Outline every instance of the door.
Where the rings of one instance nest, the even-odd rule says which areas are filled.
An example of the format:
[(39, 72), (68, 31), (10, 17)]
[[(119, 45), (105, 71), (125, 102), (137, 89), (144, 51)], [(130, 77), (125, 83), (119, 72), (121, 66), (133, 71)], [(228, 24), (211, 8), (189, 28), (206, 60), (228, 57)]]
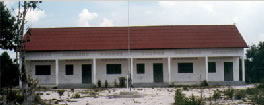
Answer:
[(224, 81), (233, 81), (233, 62), (224, 62)]
[(92, 83), (92, 69), (91, 71), (92, 67), (91, 64), (83, 64), (82, 67), (82, 83)]
[(155, 63), (157, 64), (153, 64), (153, 71), (154, 83), (162, 83), (163, 81), (163, 64), (161, 63)]

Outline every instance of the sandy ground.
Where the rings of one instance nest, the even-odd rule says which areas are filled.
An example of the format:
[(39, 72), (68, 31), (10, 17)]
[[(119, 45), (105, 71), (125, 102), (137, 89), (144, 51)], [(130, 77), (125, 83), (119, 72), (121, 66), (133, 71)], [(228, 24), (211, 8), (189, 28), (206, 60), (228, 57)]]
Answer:
[[(70, 89), (66, 89), (61, 99), (56, 91), (39, 91), (39, 92), (44, 94), (40, 97), (44, 100), (60, 99), (63, 101), (59, 102), (59, 104), (78, 105), (171, 105), (175, 102), (174, 101), (175, 88), (133, 88), (132, 91), (136, 91), (144, 97), (140, 98), (112, 98), (108, 96), (113, 95), (117, 95), (122, 91), (127, 91), (127, 89), (123, 88), (112, 88), (106, 90), (100, 91), (99, 90), (98, 95), (92, 97), (85, 97), (86, 95), (87, 96), (87, 91), (94, 91), (91, 89), (76, 89), (75, 88), (74, 93), (80, 93), (80, 95), (84, 97), (81, 98), (75, 98), (77, 99), (71, 98), (73, 94), (73, 93)], [(203, 96), (204, 97), (208, 97), (212, 95), (214, 90), (218, 89), (223, 90), (229, 88), (225, 86), (226, 87), (221, 87), (206, 89), (188, 89), (187, 91), (183, 91), (183, 93), (187, 96), (191, 96), (192, 94), (196, 96), (201, 96), (201, 92)], [(216, 103), (223, 104), (237, 104), (241, 103), (242, 100), (225, 100), (221, 101), (221, 100)], [(232, 86), (232, 88), (237, 89), (245, 89), (250, 88), (255, 86), (253, 85), (247, 85), (243, 86)], [(70, 101), (75, 101), (73, 102), (68, 102)]]

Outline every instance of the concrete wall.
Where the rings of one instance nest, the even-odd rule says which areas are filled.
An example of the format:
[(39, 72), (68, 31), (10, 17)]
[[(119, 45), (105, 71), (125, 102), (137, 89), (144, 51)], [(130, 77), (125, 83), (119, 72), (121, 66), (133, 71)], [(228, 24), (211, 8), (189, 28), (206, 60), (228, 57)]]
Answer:
[[(171, 82), (190, 82), (201, 81), (205, 80), (205, 57), (193, 57), (191, 58), (171, 58)], [(113, 85), (115, 80), (119, 83), (119, 77), (126, 77), (129, 69), (129, 65), (128, 59), (97, 59), (96, 62), (97, 66), (96, 67), (96, 77), (97, 81), (101, 80), (103, 84), (107, 80), (110, 85)], [(163, 77), (164, 83), (169, 83), (168, 64), (168, 58), (134, 58), (133, 61), (133, 83), (154, 83), (153, 74), (153, 63), (163, 63)], [(92, 60), (59, 60), (59, 84), (82, 84), (82, 64), (93, 64)], [(37, 78), (41, 84), (55, 84), (55, 61), (27, 61), (27, 68), (34, 78)], [(216, 62), (216, 73), (208, 73), (209, 81), (224, 81), (224, 62), (233, 62), (233, 67), (234, 81), (239, 81), (239, 57), (209, 57), (207, 62)], [(35, 65), (51, 65), (51, 75), (35, 75)], [(183, 62), (193, 63), (193, 73), (178, 73), (178, 63), (185, 63)], [(121, 74), (106, 74), (106, 64), (121, 64)], [(65, 64), (73, 64), (74, 68), (73, 73), (75, 75), (65, 75)], [(136, 65), (139, 64), (145, 64), (145, 74), (137, 74), (137, 70)], [(92, 79), (94, 82), (94, 78), (92, 74)], [(93, 69), (92, 72), (93, 75)]]
[[(126, 77), (129, 69), (129, 62), (127, 58), (133, 57), (133, 83), (153, 83), (153, 63), (163, 63), (163, 79), (165, 83), (169, 83), (168, 64), (168, 57), (171, 57), (171, 82), (184, 82), (201, 81), (205, 80), (205, 56), (208, 56), (208, 62), (216, 62), (216, 73), (208, 73), (208, 77), (209, 81), (224, 81), (224, 62), (233, 62), (233, 67), (234, 81), (239, 81), (239, 56), (244, 56), (243, 48), (223, 48), (221, 49), (183, 49), (161, 50), (131, 50), (131, 56), (127, 56), (127, 51), (123, 50), (109, 51), (73, 51), (45, 52), (31, 52), (27, 53), (26, 58), (27, 68), (34, 78), (38, 78), (41, 84), (55, 84), (55, 60), (59, 60), (59, 84), (71, 84), (73, 83), (78, 84), (82, 84), (82, 64), (92, 64), (92, 76), (94, 76), (93, 65), (93, 58), (96, 58), (96, 81), (101, 80), (103, 84), (107, 80), (109, 84), (113, 83), (115, 80), (119, 83), (119, 77)], [(112, 74), (110, 75), (106, 74), (106, 64), (122, 64), (122, 74)], [(194, 68), (192, 73), (178, 73), (178, 64), (183, 62), (192, 62)], [(35, 75), (35, 65), (51, 65), (51, 75)], [(65, 64), (74, 64), (74, 75), (65, 75)], [(137, 74), (136, 65), (136, 64), (140, 63), (145, 63), (145, 74)], [(94, 84), (94, 77), (92, 77), (92, 80)]]
[[(47, 85), (55, 85), (56, 83), (55, 78), (56, 80), (55, 75), (55, 61), (30, 61), (32, 62), (27, 62), (27, 68), (31, 68), (30, 69), (28, 72), (32, 74), (32, 77), (38, 80), (39, 80), (39, 84), (42, 85), (42, 84)], [(51, 65), (51, 75), (35, 75), (35, 66), (38, 65)]]
[[(153, 71), (153, 64), (156, 63), (162, 63), (163, 65), (163, 81), (166, 82), (164, 83), (169, 82), (168, 77), (169, 76), (168, 71), (168, 60), (165, 58), (155, 58), (153, 59), (147, 58), (143, 59), (134, 59), (133, 68), (133, 83), (152, 83), (154, 82)], [(137, 64), (145, 64), (145, 73), (143, 74), (137, 74)]]
[[(107, 80), (109, 84), (114, 84), (115, 79), (118, 84), (119, 82), (119, 77), (127, 77), (128, 69), (129, 69), (128, 64), (128, 60), (126, 59), (98, 59), (96, 62), (97, 66), (96, 67), (96, 75), (97, 81), (101, 80), (103, 84), (104, 83), (106, 79)], [(106, 69), (106, 64), (121, 64), (121, 74), (107, 74)]]

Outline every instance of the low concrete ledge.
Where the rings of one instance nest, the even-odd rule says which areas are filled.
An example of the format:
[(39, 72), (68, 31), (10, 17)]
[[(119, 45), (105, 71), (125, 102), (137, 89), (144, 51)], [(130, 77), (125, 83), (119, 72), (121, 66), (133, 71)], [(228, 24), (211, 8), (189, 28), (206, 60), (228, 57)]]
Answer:
[(242, 81), (209, 81), (208, 84), (210, 86), (235, 86), (246, 85), (246, 83)]
[(72, 89), (70, 88), (80, 89), (93, 88), (94, 86), (94, 84), (90, 83), (92, 84), (84, 84), (76, 83), (73, 83), (69, 84), (59, 84), (58, 87), (60, 89)]
[(133, 86), (136, 87), (168, 87), (169, 85), (169, 83), (133, 83)]

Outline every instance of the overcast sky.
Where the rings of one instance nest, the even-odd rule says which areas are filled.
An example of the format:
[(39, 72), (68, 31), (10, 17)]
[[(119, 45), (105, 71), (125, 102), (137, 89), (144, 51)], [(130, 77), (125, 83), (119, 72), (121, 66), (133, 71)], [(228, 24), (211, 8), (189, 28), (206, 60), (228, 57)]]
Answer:
[[(251, 1), (253, 2), (245, 1), (142, 1), (130, 1), (129, 6), (127, 1), (80, 1), (74, 2), (70, 1), (60, 2), (45, 1), (39, 5), (40, 9), (34, 11), (30, 11), (27, 18), (29, 24), (32, 28), (41, 27), (87, 27), (114, 26), (128, 26), (128, 5), (129, 7), (129, 21), (130, 25), (187, 25), (225, 25), (236, 24), (245, 41), (246, 41), (248, 45), (256, 44), (260, 41), (264, 41), (264, 1)], [(10, 2), (5, 2), (9, 9), (14, 8), (16, 11), (17, 2)], [(9, 53), (13, 59), (15, 57), (15, 53), (9, 52)], [(0, 53), (4, 51), (0, 49)]]

